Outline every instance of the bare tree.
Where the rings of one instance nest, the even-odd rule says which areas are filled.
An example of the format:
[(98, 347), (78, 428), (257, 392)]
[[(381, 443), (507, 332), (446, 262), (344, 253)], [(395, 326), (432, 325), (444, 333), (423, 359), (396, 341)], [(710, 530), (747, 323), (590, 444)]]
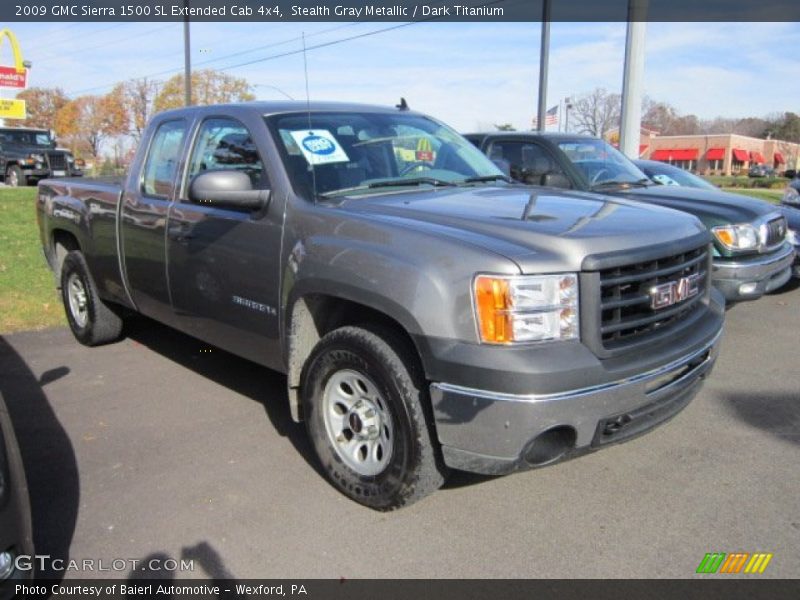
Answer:
[(593, 91), (580, 96), (574, 99), (571, 115), (575, 130), (580, 133), (586, 133), (601, 137), (612, 128), (619, 126), (621, 110), (621, 98), (619, 94), (609, 93), (605, 88), (597, 88)]
[(158, 85), (155, 81), (145, 78), (130, 80), (118, 85), (130, 120), (130, 134), (136, 142), (140, 140), (147, 123), (153, 111), (153, 104), (158, 91)]

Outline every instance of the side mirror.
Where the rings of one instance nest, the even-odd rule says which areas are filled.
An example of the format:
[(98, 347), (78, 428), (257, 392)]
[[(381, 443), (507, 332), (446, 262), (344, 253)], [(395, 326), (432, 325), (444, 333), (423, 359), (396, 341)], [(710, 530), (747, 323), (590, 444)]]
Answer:
[(572, 187), (571, 183), (567, 176), (561, 173), (547, 173), (542, 176), (541, 181), (541, 186), (571, 189)]
[(789, 169), (784, 172), (784, 175), (786, 178), (793, 179), (797, 177), (797, 173), (795, 169)]
[(214, 206), (224, 208), (239, 209), (255, 211), (267, 207), (269, 202), (270, 190), (253, 190), (250, 177), (243, 171), (229, 170), (203, 172), (193, 178), (189, 187), (189, 200), (194, 203)]

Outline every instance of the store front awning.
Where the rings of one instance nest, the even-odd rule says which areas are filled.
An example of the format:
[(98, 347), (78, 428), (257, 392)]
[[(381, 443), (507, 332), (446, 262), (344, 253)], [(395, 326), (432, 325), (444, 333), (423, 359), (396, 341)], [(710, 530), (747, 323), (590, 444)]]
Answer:
[(786, 164), (783, 155), (779, 152), (775, 152), (774, 155), (774, 163), (777, 164)]
[(760, 152), (752, 151), (750, 154), (751, 161), (755, 163), (761, 164), (765, 163), (764, 157), (763, 156)]
[(746, 150), (734, 148), (732, 151), (734, 160), (741, 162), (747, 162), (749, 159), (749, 155)]
[(651, 155), (651, 159), (659, 161), (671, 161), (694, 160), (698, 159), (699, 151), (696, 149), (657, 149)]
[(725, 148), (710, 148), (706, 154), (706, 160), (724, 160), (725, 156)]

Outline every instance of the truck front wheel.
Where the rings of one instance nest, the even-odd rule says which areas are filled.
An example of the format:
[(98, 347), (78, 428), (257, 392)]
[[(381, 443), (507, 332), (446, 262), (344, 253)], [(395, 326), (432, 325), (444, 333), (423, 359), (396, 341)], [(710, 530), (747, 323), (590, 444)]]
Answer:
[(27, 185), (27, 179), (22, 169), (19, 166), (13, 165), (7, 168), (5, 176), (5, 182), (8, 186), (15, 187), (23, 187)]
[(122, 320), (99, 298), (97, 290), (82, 253), (78, 251), (71, 251), (66, 256), (61, 267), (61, 292), (68, 323), (76, 339), (84, 345), (93, 346), (110, 342), (119, 338), (122, 328)]
[(324, 471), (335, 487), (357, 502), (377, 510), (392, 510), (412, 503), (439, 488), (446, 475), (429, 416), (425, 381), (405, 344), (389, 329), (346, 326), (333, 331), (322, 338), (304, 367), (301, 389), (306, 427)]

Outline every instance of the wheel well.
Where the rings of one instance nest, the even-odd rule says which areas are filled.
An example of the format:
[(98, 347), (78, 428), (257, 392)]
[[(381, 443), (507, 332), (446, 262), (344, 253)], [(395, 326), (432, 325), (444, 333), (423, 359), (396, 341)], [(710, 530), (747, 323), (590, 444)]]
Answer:
[(413, 357), (418, 363), (414, 366), (424, 373), (419, 353), (413, 339), (400, 323), (386, 314), (365, 305), (336, 297), (312, 294), (298, 299), (293, 306), (288, 339), (289, 345), (287, 378), (291, 413), (294, 420), (300, 422), (302, 418), (299, 391), (302, 370), (306, 361), (321, 338), (331, 331), (344, 326), (378, 326), (392, 331), (396, 337), (398, 342), (405, 346), (406, 354)]
[(60, 287), (61, 275), (61, 269), (64, 259), (68, 252), (81, 249), (76, 237), (72, 234), (63, 230), (57, 229), (53, 231), (53, 242), (54, 258), (53, 271), (56, 281), (57, 287)]

